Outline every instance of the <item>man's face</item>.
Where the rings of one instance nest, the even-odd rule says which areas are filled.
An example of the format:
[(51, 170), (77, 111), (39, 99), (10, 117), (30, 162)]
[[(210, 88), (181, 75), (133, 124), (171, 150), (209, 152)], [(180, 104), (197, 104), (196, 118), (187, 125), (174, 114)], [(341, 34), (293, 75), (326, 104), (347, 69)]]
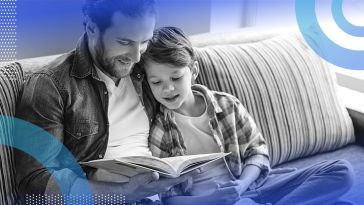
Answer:
[(112, 23), (104, 32), (94, 36), (94, 43), (90, 46), (94, 46), (94, 54), (95, 64), (107, 74), (111, 77), (118, 79), (128, 76), (131, 72), (132, 68), (135, 63), (139, 62), (141, 54), (145, 52), (149, 41), (152, 38), (155, 25), (155, 18), (152, 14), (141, 17), (129, 17), (117, 11), (112, 17)]

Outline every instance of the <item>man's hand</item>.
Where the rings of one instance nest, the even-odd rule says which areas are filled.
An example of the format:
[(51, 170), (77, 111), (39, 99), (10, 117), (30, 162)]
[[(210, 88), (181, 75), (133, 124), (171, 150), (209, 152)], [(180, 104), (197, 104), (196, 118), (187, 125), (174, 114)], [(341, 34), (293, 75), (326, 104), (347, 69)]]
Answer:
[(130, 178), (129, 177), (129, 181), (124, 183), (118, 183), (117, 181), (120, 180), (120, 176), (116, 175), (106, 177), (110, 179), (115, 176), (116, 182), (91, 180), (86, 181), (85, 179), (79, 178), (76, 179), (71, 188), (71, 193), (75, 193), (80, 194), (87, 193), (87, 190), (84, 189), (85, 184), (89, 184), (92, 189), (94, 194), (122, 194), (125, 198), (128, 203), (140, 200), (147, 197), (167, 191), (173, 186), (178, 184), (192, 180), (192, 176), (200, 172), (196, 170), (184, 175), (177, 178), (164, 178), (160, 179), (158, 172), (138, 174)]
[(93, 174), (89, 176), (89, 178), (96, 181), (111, 182), (121, 183), (125, 182), (129, 182), (129, 177), (122, 175), (110, 172), (104, 169), (97, 169)]
[(193, 172), (189, 174), (186, 174), (177, 178), (159, 178), (159, 174), (156, 172), (151, 173), (145, 173), (134, 176), (130, 178), (128, 183), (124, 184), (122, 187), (122, 192), (126, 196), (126, 200), (134, 201), (142, 199), (146, 197), (168, 191), (173, 186), (189, 180), (196, 172)]

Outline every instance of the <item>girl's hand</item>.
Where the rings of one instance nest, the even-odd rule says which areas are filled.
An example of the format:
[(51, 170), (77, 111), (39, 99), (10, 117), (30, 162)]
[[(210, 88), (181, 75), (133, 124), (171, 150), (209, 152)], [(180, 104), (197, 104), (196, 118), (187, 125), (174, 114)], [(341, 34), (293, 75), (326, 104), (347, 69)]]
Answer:
[(235, 203), (240, 200), (240, 196), (237, 190), (234, 186), (229, 186), (231, 187), (217, 187), (217, 188), (212, 194), (208, 196), (208, 199), (206, 204), (223, 205), (231, 205)]
[(261, 204), (257, 203), (251, 199), (249, 198), (243, 198), (241, 199), (237, 202), (233, 205), (259, 205)]
[(243, 194), (248, 188), (249, 185), (242, 180), (234, 180), (236, 181), (231, 181), (221, 184), (217, 184), (217, 189), (227, 188), (229, 187), (235, 189), (235, 190), (239, 195), (239, 196)]

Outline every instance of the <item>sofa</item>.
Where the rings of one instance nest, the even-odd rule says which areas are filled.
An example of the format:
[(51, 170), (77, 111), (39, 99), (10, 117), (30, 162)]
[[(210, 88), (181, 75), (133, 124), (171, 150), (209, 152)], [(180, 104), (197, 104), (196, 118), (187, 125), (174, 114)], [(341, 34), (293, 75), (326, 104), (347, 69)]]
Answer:
[[(337, 93), (338, 86), (335, 79), (335, 75), (329, 65), (313, 52), (297, 32), (269, 33), (242, 30), (223, 34), (203, 34), (191, 36), (191, 40), (194, 45), (200, 67), (200, 74), (196, 81), (212, 89), (227, 92), (237, 96), (253, 117), (266, 140), (267, 140), (272, 168), (281, 167), (295, 167), (299, 168), (313, 164), (323, 160), (346, 159), (352, 164), (356, 176), (352, 189), (341, 198), (357, 204), (364, 204), (364, 197), (361, 193), (364, 188), (364, 179), (361, 175), (364, 171), (364, 114), (357, 109), (344, 107)], [(27, 76), (36, 71), (60, 55), (24, 59), (1, 66), (0, 71), (0, 116), (14, 116), (17, 99), (24, 80)], [(4, 145), (0, 147), (0, 159), (1, 163), (0, 176), (0, 204), (18, 204), (15, 177), (14, 160), (11, 147), (13, 122), (7, 118), (0, 118), (0, 136)]]

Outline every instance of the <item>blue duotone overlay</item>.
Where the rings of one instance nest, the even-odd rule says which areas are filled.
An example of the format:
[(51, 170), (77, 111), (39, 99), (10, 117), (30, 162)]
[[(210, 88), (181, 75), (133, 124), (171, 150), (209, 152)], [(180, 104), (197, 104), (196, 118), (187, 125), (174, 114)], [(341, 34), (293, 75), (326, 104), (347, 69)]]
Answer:
[(332, 7), (332, 13), (336, 23), (342, 30), (350, 35), (360, 37), (364, 37), (364, 26), (358, 26), (354, 25), (346, 19), (343, 13), (343, 0), (333, 0)]
[(65, 198), (64, 197), (66, 205), (71, 205), (75, 203), (75, 201), (67, 200), (67, 196), (72, 196), (85, 195), (90, 196), (87, 204), (93, 205), (92, 192), (82, 169), (70, 151), (56, 138), (44, 130), (33, 124), (14, 117), (6, 116), (0, 116), (0, 122), (5, 123), (1, 126), (11, 127), (17, 129), (12, 132), (13, 141), (9, 140), (9, 137), (0, 136), (0, 144), (15, 148), (31, 156), (41, 164), (50, 172), (53, 165), (53, 160), (49, 160), (52, 154), (59, 151), (57, 159), (68, 162), (68, 168), (70, 168), (81, 178), (85, 179), (79, 190), (82, 190), (82, 193), (69, 193), (65, 181), (64, 181), (56, 175), (52, 175), (56, 181)]
[[(326, 60), (340, 67), (356, 70), (364, 70), (364, 50), (353, 50), (342, 47), (334, 42), (324, 33), (319, 24), (317, 18), (315, 11), (315, 0), (296, 0), (296, 16), (298, 25), (306, 41), (316, 53)], [(332, 7), (342, 6), (341, 1), (333, 1), (332, 4), (338, 4)], [(336, 8), (334, 11), (336, 12)]]
[[(84, 32), (83, 22), (82, 7), (83, 0), (17, 0), (17, 55), (18, 59), (58, 54), (68, 52), (75, 48), (78, 40)], [(209, 32), (211, 8), (211, 0), (158, 0), (159, 6), (159, 18), (157, 22), (157, 27), (162, 26), (174, 25), (183, 28), (189, 34)], [(241, 0), (226, 0), (228, 5)]]

